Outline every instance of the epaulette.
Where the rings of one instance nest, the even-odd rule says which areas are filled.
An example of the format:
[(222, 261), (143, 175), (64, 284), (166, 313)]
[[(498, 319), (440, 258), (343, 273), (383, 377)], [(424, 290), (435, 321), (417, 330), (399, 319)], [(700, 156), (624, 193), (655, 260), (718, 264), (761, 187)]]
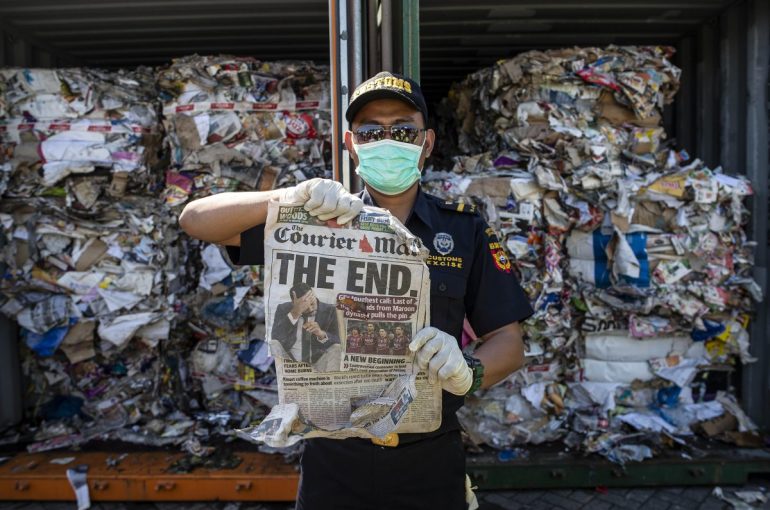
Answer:
[(471, 214), (475, 214), (477, 212), (477, 208), (475, 204), (463, 202), (449, 201), (448, 200), (439, 202), (439, 207), (446, 210), (449, 210)]

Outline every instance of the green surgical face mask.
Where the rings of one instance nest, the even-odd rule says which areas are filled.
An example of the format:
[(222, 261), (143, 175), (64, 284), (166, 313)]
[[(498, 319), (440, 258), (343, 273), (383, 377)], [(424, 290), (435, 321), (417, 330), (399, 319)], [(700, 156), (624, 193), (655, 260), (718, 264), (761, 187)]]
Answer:
[(379, 141), (362, 144), (354, 144), (359, 161), (356, 173), (370, 186), (377, 191), (386, 195), (396, 195), (404, 192), (420, 179), (421, 172), (418, 167), (419, 161), (425, 141), (419, 146), (412, 144), (385, 139)]

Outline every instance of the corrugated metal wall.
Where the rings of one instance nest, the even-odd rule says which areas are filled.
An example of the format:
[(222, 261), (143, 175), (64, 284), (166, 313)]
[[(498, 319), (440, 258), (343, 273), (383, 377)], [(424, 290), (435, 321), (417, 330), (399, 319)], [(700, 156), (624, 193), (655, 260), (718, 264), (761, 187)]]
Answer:
[[(12, 40), (12, 50), (3, 52), (6, 58), (0, 65), (20, 65), (35, 66), (67, 64), (112, 67), (162, 64), (174, 58), (194, 53), (249, 55), (263, 60), (308, 59), (321, 63), (329, 63), (328, 30), (328, 6), (326, 0), (286, 0), (276, 1), (240, 0), (24, 0), (0, 0), (0, 27)], [(46, 65), (45, 54), (54, 60)]]
[(0, 24), (0, 67), (7, 66), (27, 66), (50, 67), (59, 65), (60, 60), (47, 50), (39, 46), (35, 45), (20, 37), (18, 31), (5, 29)]
[(421, 64), (424, 90), (432, 95), (445, 95), (447, 81), (456, 80), (481, 67), (493, 64), (497, 59), (509, 57), (524, 51), (575, 46), (604, 46), (610, 44), (662, 44), (677, 45), (682, 38), (695, 35), (701, 26), (709, 22), (733, 2), (729, 0), (553, 0), (527, 1), (484, 0), (473, 2), (462, 0), (420, 0)]

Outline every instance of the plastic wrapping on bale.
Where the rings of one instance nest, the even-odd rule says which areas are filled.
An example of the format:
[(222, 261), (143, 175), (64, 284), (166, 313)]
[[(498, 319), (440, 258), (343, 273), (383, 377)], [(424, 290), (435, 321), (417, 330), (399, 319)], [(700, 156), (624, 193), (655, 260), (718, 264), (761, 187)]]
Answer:
[[(426, 174), (424, 185), (438, 195), (475, 201), (496, 231), (535, 307), (535, 315), (525, 323), (528, 365), (503, 384), (467, 402), (462, 419), (472, 440), (500, 447), (561, 437), (572, 447), (601, 453), (618, 462), (647, 458), (659, 449), (642, 444), (641, 436), (624, 434), (624, 426), (649, 434), (691, 434), (690, 426), (728, 411), (715, 399), (718, 390), (704, 376), (712, 371), (730, 371), (736, 363), (751, 361), (747, 328), (754, 301), (761, 301), (761, 289), (751, 277), (753, 245), (743, 230), (749, 218), (744, 202), (753, 192), (746, 178), (710, 168), (668, 142), (660, 121), (663, 106), (670, 103), (679, 85), (680, 70), (667, 61), (674, 49), (662, 47), (608, 47), (527, 52), (477, 72), (455, 85), (440, 109), (450, 142), (443, 150), (454, 162)], [(520, 410), (489, 414), (494, 402), (499, 410), (507, 403)], [(518, 433), (526, 429), (537, 430), (540, 437)], [(464, 154), (450, 151), (452, 138)]]

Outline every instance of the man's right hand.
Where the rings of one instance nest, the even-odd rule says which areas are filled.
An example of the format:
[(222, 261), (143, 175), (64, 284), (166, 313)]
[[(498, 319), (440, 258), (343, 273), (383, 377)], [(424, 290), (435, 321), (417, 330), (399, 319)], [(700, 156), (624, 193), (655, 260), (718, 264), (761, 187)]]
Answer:
[(313, 216), (317, 216), (320, 220), (325, 221), (337, 217), (337, 223), (342, 224), (347, 223), (360, 213), (363, 206), (363, 201), (345, 190), (341, 183), (326, 179), (314, 178), (303, 182), (292, 188), (287, 188), (285, 194), (281, 197), (284, 201), (304, 204), (304, 208)]
[(299, 298), (294, 298), (292, 295), (292, 307), (290, 311), (292, 317), (296, 320), (306, 312), (311, 309), (312, 301), (315, 298), (312, 292), (308, 292), (303, 296)]

